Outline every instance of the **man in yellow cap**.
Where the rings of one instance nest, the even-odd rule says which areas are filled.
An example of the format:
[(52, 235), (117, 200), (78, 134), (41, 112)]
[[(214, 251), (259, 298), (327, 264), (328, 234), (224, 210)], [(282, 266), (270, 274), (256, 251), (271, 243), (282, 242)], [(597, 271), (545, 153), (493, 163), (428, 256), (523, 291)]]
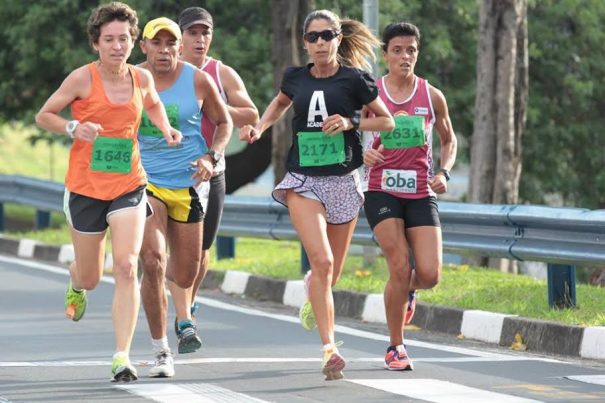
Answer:
[[(169, 18), (161, 17), (148, 22), (144, 29), (140, 46), (147, 59), (139, 66), (150, 71), (154, 79), (156, 88), (164, 105), (171, 124), (182, 132), (183, 139), (179, 147), (170, 149), (147, 116), (143, 115), (138, 134), (142, 162), (148, 177), (147, 195), (155, 214), (147, 219), (141, 255), (144, 271), (141, 289), (143, 304), (151, 334), (156, 361), (148, 374), (152, 377), (170, 377), (174, 375), (173, 357), (167, 341), (167, 298), (164, 285), (165, 276), (171, 290), (190, 289), (197, 275), (200, 264), (204, 213), (206, 209), (209, 185), (216, 164), (214, 153), (223, 153), (232, 131), (232, 121), (215, 84), (209, 76), (188, 63), (178, 60), (181, 46), (181, 34), (179, 26)], [(178, 354), (195, 352), (202, 346), (190, 313), (190, 295), (182, 292), (172, 292), (178, 323)], [(212, 120), (217, 126), (211, 150), (208, 146), (201, 129), (202, 114)], [(168, 247), (170, 255), (165, 252)]]

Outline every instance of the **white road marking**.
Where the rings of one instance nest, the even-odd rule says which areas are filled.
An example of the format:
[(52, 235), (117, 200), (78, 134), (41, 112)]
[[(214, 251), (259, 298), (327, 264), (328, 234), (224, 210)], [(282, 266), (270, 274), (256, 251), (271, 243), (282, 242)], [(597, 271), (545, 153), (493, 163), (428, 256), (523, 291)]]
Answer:
[[(520, 360), (539, 361), (557, 363), (563, 363), (563, 361), (539, 357), (531, 357), (512, 354), (506, 354), (483, 351), (449, 345), (442, 345), (409, 339), (405, 340), (406, 345), (466, 355), (477, 357), (490, 358), (494, 360), (508, 360), (506, 361)], [(238, 306), (215, 300), (204, 297), (196, 297), (196, 301), (210, 307), (256, 316), (265, 317), (299, 324), (299, 317), (264, 312), (256, 309)], [(378, 341), (390, 342), (388, 336), (340, 325), (335, 325), (336, 332)]]
[(527, 399), (516, 396), (483, 390), (450, 382), (433, 379), (360, 379), (356, 380), (346, 380), (346, 381), (399, 395), (430, 402), (439, 403), (457, 403), (461, 402), (470, 403), (482, 403), (486, 402), (495, 403), (521, 403), (540, 402), (536, 400)]
[[(564, 361), (557, 360), (539, 357), (534, 357), (512, 354), (507, 354), (476, 350), (462, 347), (458, 347), (451, 345), (443, 345), (409, 339), (406, 339), (406, 344), (412, 346), (474, 357), (488, 358), (494, 361), (513, 361), (517, 360), (538, 361), (556, 363), (564, 363)], [(254, 316), (259, 316), (292, 323), (299, 323), (299, 319), (294, 316), (270, 313), (256, 309), (239, 306), (208, 298), (202, 297), (196, 297), (196, 301), (200, 302), (207, 306)], [(70, 275), (67, 269), (38, 262), (16, 258), (0, 256), (0, 261), (22, 265), (57, 274)], [(335, 332), (378, 341), (390, 342), (388, 336), (340, 325), (335, 325)], [(112, 277), (104, 276), (100, 281), (113, 284), (115, 283)]]
[[(252, 357), (250, 358), (199, 358), (176, 360), (174, 364), (193, 364), (216, 363), (231, 363), (235, 362), (242, 363), (280, 363), (289, 362), (293, 363), (300, 362), (322, 362), (322, 358), (302, 358), (298, 357), (278, 358), (264, 358)], [(424, 357), (422, 358), (413, 358), (414, 362), (452, 363), (485, 362), (490, 362), (519, 361), (523, 358), (513, 357), (497, 359), (482, 357)], [(371, 362), (384, 363), (384, 358), (380, 357), (362, 357), (352, 358), (348, 356), (346, 358), (347, 363), (364, 362)], [(147, 361), (149, 365), (153, 364), (151, 361)]]
[(594, 384), (598, 385), (605, 386), (605, 375), (579, 375), (575, 376), (565, 376), (564, 378), (571, 380), (578, 381), (586, 383)]
[(138, 383), (140, 384), (119, 385), (115, 387), (124, 390), (130, 393), (156, 402), (165, 403), (211, 403), (215, 402), (228, 403), (246, 402), (257, 403), (262, 403), (267, 401), (254, 398), (248, 395), (232, 391), (215, 385), (202, 383), (194, 384), (162, 383)]
[[(174, 361), (175, 365), (208, 364), (237, 363), (261, 363), (266, 364), (277, 363), (275, 364), (292, 363), (321, 362), (322, 358), (288, 357), (274, 357), (270, 358), (264, 357), (230, 358), (216, 357), (208, 357), (206, 358), (178, 359)], [(111, 361), (102, 361), (90, 360), (88, 361), (0, 361), (0, 367), (69, 367), (92, 366), (107, 366), (111, 365)], [(492, 362), (519, 361), (525, 359), (518, 357), (512, 357), (491, 358), (485, 357), (430, 357), (414, 358), (414, 362), (449, 363)], [(347, 357), (347, 363), (363, 362), (372, 363), (383, 363), (385, 358), (379, 357), (359, 357), (355, 358)], [(153, 365), (153, 361), (147, 360), (137, 360), (133, 359), (132, 362), (135, 366), (146, 367)]]

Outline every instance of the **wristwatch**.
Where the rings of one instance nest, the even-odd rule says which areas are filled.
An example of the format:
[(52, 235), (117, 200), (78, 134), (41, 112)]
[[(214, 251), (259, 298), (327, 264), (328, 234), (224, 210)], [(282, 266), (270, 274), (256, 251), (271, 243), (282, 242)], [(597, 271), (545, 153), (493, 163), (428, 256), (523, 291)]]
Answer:
[(211, 149), (210, 149), (205, 153), (210, 156), (213, 164), (215, 167), (223, 157), (223, 154), (215, 150)]
[(80, 123), (78, 120), (70, 120), (72, 121), (68, 121), (65, 127), (65, 129), (70, 138), (72, 138), (73, 139), (75, 135), (75, 131), (77, 127)]
[(353, 130), (358, 130), (360, 125), (361, 116), (361, 112), (359, 111), (355, 111), (353, 116), (350, 117), (350, 120), (353, 126)]
[(439, 172), (443, 173), (444, 177), (445, 177), (446, 181), (449, 181), (451, 177), (449, 170), (448, 170), (444, 168), (440, 168), (437, 172)]

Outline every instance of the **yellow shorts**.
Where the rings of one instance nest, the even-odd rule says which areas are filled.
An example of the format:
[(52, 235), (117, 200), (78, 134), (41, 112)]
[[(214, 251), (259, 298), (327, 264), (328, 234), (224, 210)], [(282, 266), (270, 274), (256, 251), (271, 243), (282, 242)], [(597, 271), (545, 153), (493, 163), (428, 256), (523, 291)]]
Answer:
[(205, 207), (207, 204), (207, 195), (205, 200), (200, 197), (200, 193), (207, 194), (207, 192), (203, 192), (204, 187), (209, 184), (204, 183), (196, 189), (192, 187), (177, 189), (170, 189), (161, 187), (148, 183), (146, 191), (148, 196), (152, 197), (164, 203), (167, 209), (168, 217), (178, 222), (187, 223), (198, 223), (203, 221), (205, 213)]

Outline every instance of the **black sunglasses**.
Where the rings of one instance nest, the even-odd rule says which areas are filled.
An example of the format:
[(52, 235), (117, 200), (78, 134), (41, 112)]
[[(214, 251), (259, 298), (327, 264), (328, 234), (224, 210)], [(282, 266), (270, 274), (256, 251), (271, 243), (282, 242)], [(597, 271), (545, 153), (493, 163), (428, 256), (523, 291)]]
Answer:
[(321, 37), (325, 42), (330, 41), (337, 37), (340, 33), (333, 30), (325, 30), (320, 32), (314, 31), (312, 31), (305, 33), (303, 37), (305, 41), (309, 42), (310, 43), (315, 43)]

